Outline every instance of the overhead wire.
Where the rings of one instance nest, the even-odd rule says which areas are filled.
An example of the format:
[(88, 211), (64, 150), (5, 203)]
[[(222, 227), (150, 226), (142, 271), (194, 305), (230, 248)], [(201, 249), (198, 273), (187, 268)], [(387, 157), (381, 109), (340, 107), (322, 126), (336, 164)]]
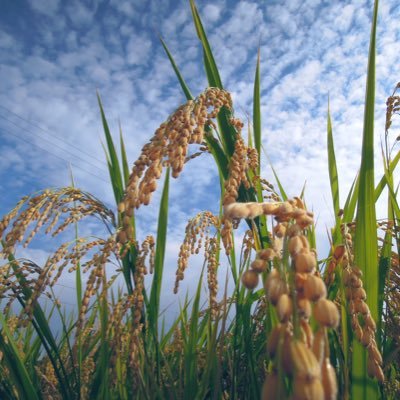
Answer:
[[(97, 166), (89, 161), (83, 158), (76, 154), (72, 151), (65, 148), (57, 144), (52, 142), (48, 139), (42, 136), (39, 136), (37, 133), (30, 130), (17, 124), (16, 122), (0, 114), (0, 119), (2, 119), (10, 124), (11, 124), (20, 130), (36, 137), (38, 136), (43, 140), (49, 143), (53, 146), (84, 162), (93, 167), (97, 169), (103, 171), (101, 172), (106, 173), (106, 170)], [(66, 142), (63, 143), (68, 145)]]
[(78, 164), (78, 166), (76, 163), (66, 159), (58, 155), (39, 145), (38, 144), (28, 140), (25, 138), (20, 136), (14, 132), (13, 132), (9, 130), (6, 132), (0, 128), (0, 134), (1, 132), (12, 135), (17, 138), (31, 145), (35, 146), (57, 158), (69, 163), (75, 167), (86, 173), (91, 175), (104, 182), (109, 183), (106, 179), (103, 178), (84, 168)]
[(47, 128), (45, 128), (34, 121), (31, 121), (27, 119), (19, 114), (0, 104), (0, 108), (12, 114), (19, 119), (24, 122), (40, 130), (46, 134), (57, 140), (59, 140), (65, 144), (72, 147), (79, 152), (85, 155), (102, 164), (103, 164), (103, 160), (101, 160), (94, 156), (88, 152), (85, 151), (81, 148), (67, 141), (55, 132), (51, 131)]

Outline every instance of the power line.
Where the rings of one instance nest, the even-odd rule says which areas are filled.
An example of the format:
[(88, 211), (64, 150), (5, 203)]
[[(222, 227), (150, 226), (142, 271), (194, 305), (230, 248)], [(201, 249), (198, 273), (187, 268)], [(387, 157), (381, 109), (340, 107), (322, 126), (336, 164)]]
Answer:
[(19, 119), (32, 126), (33, 126), (47, 134), (50, 135), (56, 139), (72, 147), (78, 151), (95, 160), (103, 164), (103, 160), (101, 160), (89, 153), (83, 150), (79, 147), (71, 143), (66, 141), (54, 132), (50, 131), (49, 129), (45, 128), (34, 122), (30, 121), (19, 114), (16, 113), (0, 104), (0, 108), (1, 108), (14, 115), (15, 116)]
[[(55, 143), (53, 143), (49, 140), (43, 137), (40, 138), (45, 141), (46, 141), (52, 145), (52, 146), (56, 147), (78, 159), (105, 173), (106, 173), (106, 170), (98, 167), (85, 159), (80, 157), (73, 152), (67, 149), (66, 149)], [(24, 131), (24, 132), (35, 136), (36, 138), (37, 134), (36, 133), (15, 123), (15, 122), (0, 114), (0, 118), (1, 118), (11, 124), (18, 128), (19, 130)]]
[(59, 286), (61, 287), (70, 289), (76, 291), (76, 288), (71, 286), (66, 286), (68, 285), (61, 284), (57, 282), (58, 283), (56, 283), (52, 286)]
[(51, 152), (45, 148), (42, 147), (37, 144), (17, 135), (16, 133), (9, 131), (5, 132), (4, 129), (2, 132), (6, 134), (10, 134), (23, 141), (31, 145), (33, 145), (50, 154), (55, 157), (73, 165), (77, 168), (97, 178), (98, 179), (102, 180), (104, 182), (109, 183), (108, 181), (101, 177), (89, 171), (74, 163), (69, 160), (67, 160), (60, 156)]

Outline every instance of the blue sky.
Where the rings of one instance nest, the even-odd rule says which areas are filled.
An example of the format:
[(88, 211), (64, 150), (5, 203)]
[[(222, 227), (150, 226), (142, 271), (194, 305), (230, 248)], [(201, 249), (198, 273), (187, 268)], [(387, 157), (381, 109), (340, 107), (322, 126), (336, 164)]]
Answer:
[[(169, 46), (193, 94), (199, 94), (207, 85), (201, 62), (201, 51), (192, 22), (189, 4), (185, 1), (103, 0), (80, 1), (40, 0), (2, 0), (0, 7), (0, 172), (1, 215), (7, 212), (23, 195), (48, 187), (68, 185), (70, 181), (68, 164), (71, 163), (77, 186), (94, 194), (111, 206), (113, 202), (101, 144), (102, 131), (96, 99), (96, 89), (100, 92), (112, 130), (117, 138), (120, 120), (131, 165), (154, 131), (184, 99), (172, 69), (159, 41), (160, 34)], [(226, 89), (232, 92), (236, 116), (245, 120), (252, 110), (253, 83), (258, 43), (261, 48), (261, 66), (263, 145), (289, 195), (297, 196), (307, 181), (306, 200), (318, 218), (319, 249), (323, 252), (327, 247), (326, 228), (333, 220), (328, 179), (326, 148), (326, 112), (329, 93), (333, 121), (342, 203), (359, 166), (362, 131), (363, 107), (372, 5), (372, 1), (358, 0), (334, 1), (308, 0), (269, 1), (197, 0), (198, 6)], [(176, 258), (187, 220), (203, 209), (217, 210), (217, 176), (210, 157), (202, 156), (189, 164), (178, 181), (172, 183), (169, 244), (166, 291), (172, 291)], [(397, 0), (381, 1), (378, 28), (376, 123), (376, 144), (383, 135), (386, 98), (400, 79), (400, 6)], [(152, 206), (143, 208), (139, 214), (142, 235), (154, 230), (158, 193)], [(45, 259), (47, 247), (33, 241), (31, 250), (25, 250), (24, 255)], [(264, 156), (263, 177), (274, 182), (271, 171)], [(398, 135), (398, 124), (394, 123), (391, 135), (393, 139)], [(378, 175), (381, 170), (381, 159), (377, 153), (376, 164)], [(91, 233), (97, 227), (89, 225), (86, 230)]]

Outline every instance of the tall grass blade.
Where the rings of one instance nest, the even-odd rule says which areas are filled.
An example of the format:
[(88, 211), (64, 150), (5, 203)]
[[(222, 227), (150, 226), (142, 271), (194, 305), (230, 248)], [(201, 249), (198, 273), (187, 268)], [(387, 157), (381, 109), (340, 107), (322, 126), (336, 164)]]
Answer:
[(130, 172), (129, 165), (126, 153), (124, 139), (123, 140), (122, 128), (120, 124), (119, 123), (120, 141), (120, 147), (123, 175), (123, 188), (125, 189), (128, 183)]
[[(375, 69), (376, 35), (378, 8), (379, 1), (375, 0), (372, 26), (371, 31), (366, 90), (362, 152), (360, 172), (356, 220), (355, 245), (355, 264), (360, 267), (364, 274), (365, 289), (367, 294), (367, 302), (375, 322), (382, 317), (378, 313), (378, 290), (379, 286), (378, 253), (376, 220), (375, 201), (374, 166), (374, 117), (375, 95)], [(367, 362), (366, 351), (355, 339), (353, 343), (352, 398), (357, 399), (375, 399), (378, 395), (378, 383), (369, 379), (367, 372)]]
[(359, 175), (358, 173), (354, 180), (347, 196), (345, 204), (343, 209), (344, 211), (343, 218), (343, 222), (347, 223), (352, 221), (353, 220), (356, 209), (358, 196), (359, 180)]
[[(63, 360), (60, 354), (56, 340), (50, 328), (49, 322), (39, 303), (33, 305), (33, 317), (32, 324), (54, 368), (60, 386), (60, 390), (63, 396), (66, 398), (71, 395), (72, 392), (70, 383)], [(22, 307), (25, 307), (25, 303), (32, 295), (32, 291), (28, 285), (25, 277), (18, 269), (18, 264), (14, 262), (15, 260), (14, 255), (9, 255), (8, 259), (22, 288), (22, 296), (17, 296), (17, 298)], [(1, 243), (4, 248), (4, 240)]]
[(167, 236), (168, 214), (168, 201), (169, 187), (170, 171), (168, 167), (166, 171), (166, 175), (162, 194), (160, 204), (158, 222), (156, 245), (156, 249), (154, 270), (154, 274), (151, 288), (149, 316), (150, 322), (153, 326), (155, 335), (157, 331), (157, 326), (160, 304), (160, 297), (164, 264), (165, 252)]
[(110, 176), (115, 198), (117, 204), (119, 204), (123, 197), (124, 190), (123, 189), (123, 183), (121, 171), (118, 158), (108, 124), (104, 111), (103, 107), (99, 93), (97, 93), (97, 97), (103, 126), (103, 128), (106, 139), (109, 161), (108, 165), (109, 169)]
[(260, 47), (257, 54), (257, 62), (255, 76), (254, 84), (253, 101), (253, 128), (254, 142), (255, 148), (258, 153), (258, 170), (257, 172), (260, 176), (261, 142), (261, 106), (260, 83)]
[(329, 103), (329, 98), (328, 101), (327, 126), (327, 141), (328, 159), (328, 163), (330, 183), (333, 205), (335, 216), (335, 228), (333, 234), (333, 241), (335, 244), (340, 234), (340, 230), (339, 211), (340, 207), (339, 188), (338, 174), (336, 160), (334, 145), (333, 135), (332, 130), (332, 123), (331, 119)]
[[(211, 87), (217, 87), (223, 90), (223, 87), (219, 72), (204, 29), (196, 6), (194, 0), (190, 0), (190, 4), (192, 12), (193, 19), (198, 37), (203, 47), (204, 65), (210, 88)], [(217, 117), (219, 129), (221, 133), (222, 145), (227, 156), (230, 157), (234, 151), (234, 147), (236, 131), (229, 122), (232, 113), (223, 107)]]
[(191, 312), (191, 316), (189, 324), (189, 330), (185, 348), (184, 361), (185, 368), (184, 381), (185, 382), (183, 399), (191, 399), (198, 390), (197, 374), (197, 348), (198, 340), (202, 330), (199, 325), (200, 298), (204, 266), (198, 282), (196, 293), (194, 298)]
[(191, 99), (193, 100), (194, 98), (180, 71), (177, 66), (174, 59), (167, 46), (163, 39), (160, 36), (160, 40), (163, 47), (175, 72), (180, 84), (183, 91), (185, 95), (188, 100)]
[(214, 59), (211, 49), (196, 6), (194, 0), (190, 0), (190, 4), (193, 18), (197, 34), (203, 46), (205, 58), (207, 60), (210, 73), (209, 80), (210, 86), (214, 87), (223, 88), (222, 83), (217, 66)]
[[(258, 155), (258, 165), (256, 173), (260, 177), (261, 163), (261, 107), (260, 84), (260, 47), (258, 50), (255, 76), (254, 83), (253, 110), (253, 127), (254, 147), (257, 151)], [(255, 220), (260, 236), (261, 243), (265, 246), (268, 241), (267, 219), (265, 215), (263, 215)], [(260, 182), (256, 182), (255, 187), (256, 191), (257, 201), (262, 202), (264, 201)], [(251, 131), (249, 126), (249, 143), (248, 145), (252, 147), (252, 143), (250, 131)], [(251, 175), (249, 179), (253, 179)]]
[[(381, 194), (387, 183), (387, 180), (385, 174), (380, 180), (375, 189), (375, 200), (377, 201), (379, 198)], [(392, 174), (396, 167), (400, 159), (400, 150), (396, 155), (393, 160), (391, 160), (388, 168), (387, 169), (389, 174)]]
[[(34, 386), (27, 370), (25, 367), (24, 362), (21, 358), (13, 336), (9, 329), (3, 313), (0, 313), (0, 322), (1, 326), (0, 337), (0, 348), (1, 350), (10, 374), (11, 374), (14, 387), (18, 391), (20, 399), (26, 399), (39, 400), (40, 398), (38, 395), (37, 390)], [(6, 341), (3, 335), (7, 338), (7, 343)]]
[(267, 156), (269, 163), (276, 181), (280, 192), (281, 197), (284, 201), (288, 200), (288, 197), (280, 180), (271, 162)]
[(110, 361), (109, 356), (109, 341), (107, 336), (108, 306), (106, 293), (101, 293), (98, 297), (100, 320), (100, 325), (99, 340), (100, 338), (99, 348), (97, 351), (96, 367), (91, 389), (90, 396), (91, 399), (107, 400), (110, 399), (109, 384), (109, 365)]

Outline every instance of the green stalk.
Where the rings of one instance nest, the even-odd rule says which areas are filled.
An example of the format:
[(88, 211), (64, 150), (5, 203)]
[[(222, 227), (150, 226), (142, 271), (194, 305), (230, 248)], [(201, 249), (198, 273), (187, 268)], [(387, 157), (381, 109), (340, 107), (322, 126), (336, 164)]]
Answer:
[[(374, 166), (374, 117), (375, 95), (375, 69), (376, 35), (378, 8), (379, 1), (375, 0), (373, 19), (371, 31), (366, 90), (362, 152), (360, 172), (356, 221), (355, 244), (355, 264), (363, 271), (365, 288), (367, 295), (367, 304), (375, 321), (379, 321), (382, 315), (378, 315), (378, 289), (379, 285), (378, 254), (375, 201)], [(357, 341), (353, 340), (352, 399), (369, 400), (378, 398), (378, 386), (376, 380), (371, 380), (368, 376), (366, 351)]]
[(161, 288), (164, 265), (165, 253), (167, 236), (168, 216), (168, 205), (169, 187), (170, 171), (168, 167), (166, 171), (166, 175), (162, 194), (160, 204), (158, 222), (154, 268), (154, 273), (151, 288), (148, 311), (149, 325), (154, 340), (156, 363), (157, 381), (160, 382), (160, 375), (161, 371), (160, 362), (160, 357), (158, 327), (158, 322), (160, 303)]
[(340, 237), (340, 219), (339, 214), (340, 205), (339, 192), (339, 186), (338, 175), (334, 145), (332, 129), (331, 114), (330, 116), (329, 98), (328, 100), (327, 130), (327, 138), (328, 160), (329, 174), (330, 180), (330, 184), (333, 206), (335, 217), (335, 227), (332, 235), (333, 237), (333, 243), (336, 244)]
[(261, 147), (261, 98), (260, 91), (261, 93), (260, 86), (260, 47), (257, 54), (257, 62), (254, 82), (253, 101), (253, 116), (254, 142), (255, 148), (258, 153), (258, 165), (257, 174), (260, 175)]
[(14, 340), (13, 335), (9, 329), (6, 321), (2, 313), (0, 313), (0, 322), (1, 326), (0, 337), (0, 348), (12, 379), (13, 385), (18, 394), (20, 399), (27, 399), (38, 400), (43, 397), (38, 395), (37, 388), (35, 388), (24, 364), (24, 360), (20, 356), (17, 345)]

